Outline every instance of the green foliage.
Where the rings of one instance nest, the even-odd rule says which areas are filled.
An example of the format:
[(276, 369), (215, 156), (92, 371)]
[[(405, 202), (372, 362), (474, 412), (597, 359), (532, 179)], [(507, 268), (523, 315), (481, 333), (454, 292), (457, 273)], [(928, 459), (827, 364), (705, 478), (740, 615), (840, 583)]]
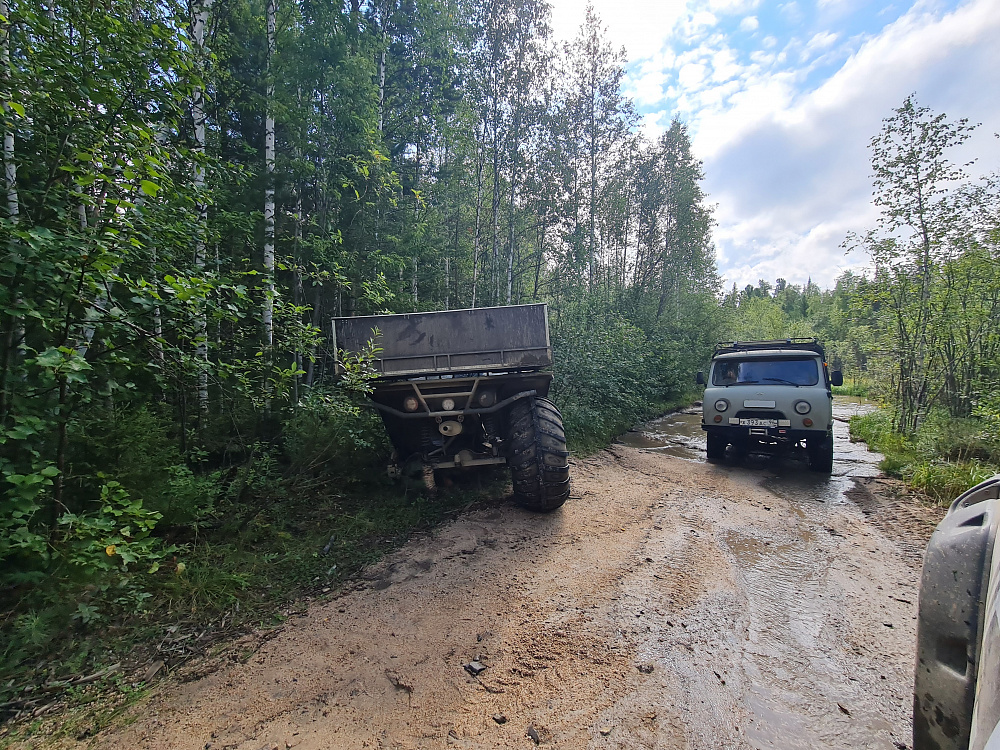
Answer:
[(832, 392), (836, 395), (853, 396), (867, 398), (871, 396), (872, 390), (871, 385), (863, 380), (857, 380), (842, 386), (832, 386)]
[(903, 479), (907, 484), (944, 505), (966, 490), (1000, 471), (1000, 440), (986, 430), (979, 420), (954, 418), (941, 411), (933, 412), (914, 435), (905, 435), (895, 431), (893, 415), (888, 410), (879, 410), (866, 415), (852, 417), (850, 425), (852, 439), (861, 440), (885, 456), (880, 465), (886, 473)]
[[(329, 318), (339, 315), (541, 301), (551, 304), (557, 367), (554, 388), (575, 446), (596, 447), (664, 403), (683, 398), (719, 329), (711, 215), (686, 127), (678, 119), (653, 143), (637, 134), (632, 104), (621, 91), (624, 70), (593, 12), (567, 54), (550, 50), (548, 5), (538, 0), (462, 4), (452, 0), (417, 0), (400, 13), (383, 6), (293, 2), (280, 6), (275, 49), (268, 51), (263, 0), (215, 2), (202, 46), (193, 23), (205, 3), (143, 0), (108, 3), (11, 1), (3, 98), (17, 175), (0, 226), (0, 630), (4, 678), (53, 656), (79, 668), (97, 658), (97, 626), (135, 634), (157, 617), (193, 617), (256, 601), (271, 583), (281, 591), (337, 577), (315, 551), (334, 532), (338, 571), (352, 569), (411, 526), (438, 520), (465, 501), (382, 487), (387, 442), (377, 414), (364, 404), (371, 378), (370, 351), (351, 357), (328, 346)], [(274, 192), (275, 267), (262, 264), (264, 194)], [(276, 161), (265, 165), (264, 122), (274, 118)]]
[(572, 449), (586, 451), (601, 447), (638, 422), (670, 404), (678, 403), (689, 391), (685, 384), (694, 380), (690, 370), (678, 367), (678, 351), (664, 341), (657, 341), (619, 314), (610, 311), (602, 313), (582, 308), (574, 308), (564, 312), (551, 330), (555, 362), (552, 396), (562, 412), (568, 439)]
[(294, 474), (309, 477), (319, 474), (340, 477), (345, 484), (363, 481), (383, 471), (391, 451), (380, 419), (375, 411), (365, 402), (338, 389), (316, 388), (301, 400), (284, 427), (284, 449)]
[(1000, 356), (1000, 333), (995, 323), (1000, 309), (1000, 257), (996, 252), (998, 237), (997, 210), (1000, 200), (995, 176), (973, 180), (949, 156), (976, 128), (963, 119), (952, 121), (919, 105), (911, 95), (884, 122), (880, 133), (872, 139), (872, 163), (875, 174), (875, 202), (882, 210), (877, 226), (862, 236), (849, 236), (845, 246), (867, 250), (875, 265), (874, 279), (856, 289), (859, 306), (870, 311), (868, 335), (863, 339), (869, 348), (876, 381), (885, 385), (885, 396), (892, 405), (898, 431), (913, 433), (933, 409), (944, 408), (954, 417), (969, 417), (978, 391), (995, 380)]
[(749, 295), (742, 293), (736, 296), (731, 295), (727, 300), (726, 308), (729, 313), (723, 339), (741, 341), (778, 339), (792, 337), (808, 337), (816, 335), (809, 322), (802, 317), (793, 317), (786, 313), (777, 300), (764, 296)]

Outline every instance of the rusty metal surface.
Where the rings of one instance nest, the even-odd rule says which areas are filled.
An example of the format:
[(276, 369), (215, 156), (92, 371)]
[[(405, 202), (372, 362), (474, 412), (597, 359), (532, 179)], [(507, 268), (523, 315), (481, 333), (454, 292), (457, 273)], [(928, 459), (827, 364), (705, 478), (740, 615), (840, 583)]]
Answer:
[(380, 350), (376, 362), (376, 370), (386, 377), (471, 372), (537, 369), (553, 364), (547, 321), (547, 306), (543, 304), (332, 319), (332, 329), (337, 348), (353, 353), (364, 350), (371, 339)]

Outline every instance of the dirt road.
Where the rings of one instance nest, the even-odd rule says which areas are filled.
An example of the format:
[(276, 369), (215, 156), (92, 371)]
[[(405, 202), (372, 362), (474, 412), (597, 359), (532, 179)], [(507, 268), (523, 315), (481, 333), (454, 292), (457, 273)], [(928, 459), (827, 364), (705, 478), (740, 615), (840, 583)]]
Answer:
[(268, 748), (529, 748), (537, 744), (566, 748), (904, 748), (909, 742), (916, 600), (921, 552), (939, 513), (892, 500), (879, 478), (851, 479), (852, 474), (873, 474), (841, 438), (834, 478), (811, 475), (800, 461), (753, 459), (742, 465), (705, 463), (690, 445), (687, 459), (656, 448), (621, 445), (573, 464), (574, 495), (562, 510), (548, 516), (534, 516), (509, 505), (474, 512), (403, 549), (368, 572), (362, 586), (288, 621), (281, 633), (263, 643), (246, 640), (217, 671), (186, 683), (173, 676), (134, 713), (134, 724), (89, 741), (100, 748)]

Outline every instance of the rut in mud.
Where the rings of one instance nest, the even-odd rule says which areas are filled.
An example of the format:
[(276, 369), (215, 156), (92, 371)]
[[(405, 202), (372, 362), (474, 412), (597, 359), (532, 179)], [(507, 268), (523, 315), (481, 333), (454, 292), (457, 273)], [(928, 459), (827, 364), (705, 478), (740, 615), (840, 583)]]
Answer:
[(700, 434), (653, 426), (596, 456), (573, 462), (573, 496), (562, 509), (548, 516), (532, 515), (509, 505), (474, 512), (410, 544), (369, 571), (359, 587), (288, 621), (281, 632), (266, 642), (248, 640), (200, 668), (205, 677), (172, 675), (134, 714), (132, 725), (91, 739), (90, 746), (158, 748), (504, 748), (542, 745), (567, 748), (899, 748), (908, 745), (920, 553), (940, 512), (891, 499), (863, 449), (845, 443), (846, 426), (838, 421), (838, 458), (832, 478), (810, 474), (795, 456), (778, 459), (751, 457), (745, 465), (708, 464), (698, 458)]

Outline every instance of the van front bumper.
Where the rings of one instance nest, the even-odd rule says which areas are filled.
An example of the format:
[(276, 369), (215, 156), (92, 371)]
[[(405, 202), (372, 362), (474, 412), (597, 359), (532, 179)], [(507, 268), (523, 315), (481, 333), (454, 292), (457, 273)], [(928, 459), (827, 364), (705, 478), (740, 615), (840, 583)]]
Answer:
[(748, 440), (764, 440), (793, 443), (802, 440), (832, 434), (832, 425), (824, 429), (808, 429), (784, 427), (752, 427), (732, 425), (713, 425), (702, 423), (702, 429), (711, 434), (726, 438), (729, 442)]

